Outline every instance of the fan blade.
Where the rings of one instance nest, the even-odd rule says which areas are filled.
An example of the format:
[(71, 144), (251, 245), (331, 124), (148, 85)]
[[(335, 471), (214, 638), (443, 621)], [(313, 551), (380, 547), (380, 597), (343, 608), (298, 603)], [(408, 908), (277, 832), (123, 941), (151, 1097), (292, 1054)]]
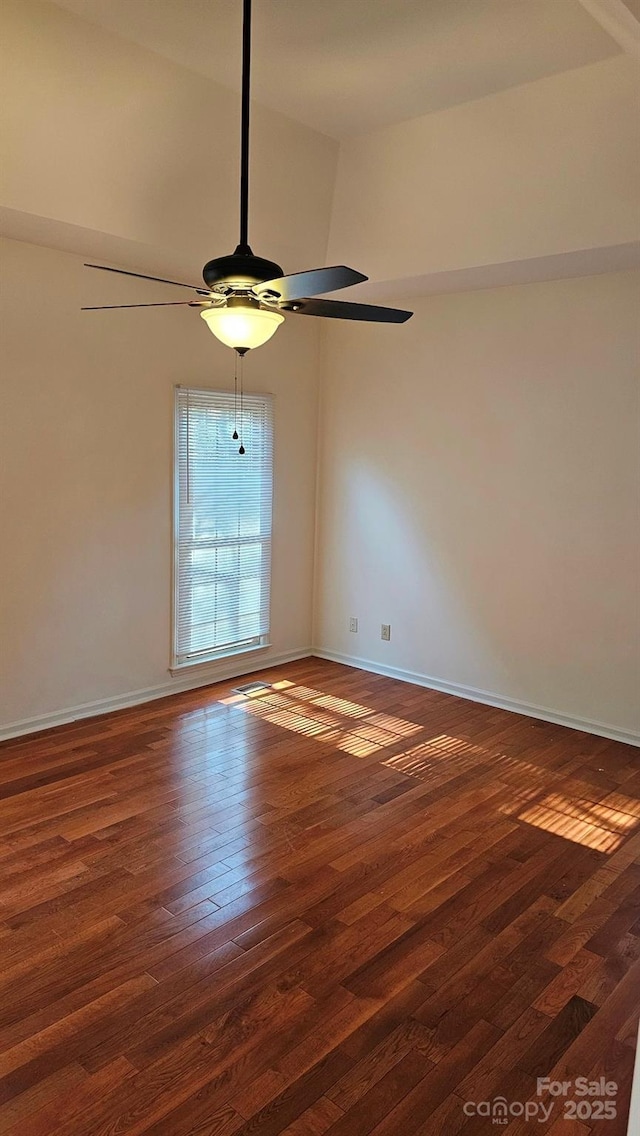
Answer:
[(191, 289), (201, 295), (210, 295), (209, 290), (186, 284), (152, 276), (141, 274), (100, 265), (85, 263), (84, 266), (87, 267), (152, 281), (165, 283), (185, 288)]
[(82, 307), (80, 311), (101, 310), (110, 310), (130, 308), (144, 308), (162, 306), (193, 306), (197, 307), (206, 305), (205, 301), (201, 302), (195, 301), (177, 301), (175, 302), (149, 303), (135, 304), (109, 305)]
[(281, 305), (282, 310), (299, 314), (343, 319), (400, 324), (406, 322), (414, 313), (399, 309), (322, 299), (303, 299), (299, 303), (285, 304)]
[(367, 280), (366, 276), (345, 266), (335, 266), (296, 273), (263, 282), (253, 287), (253, 291), (263, 298), (266, 292), (274, 293), (276, 297), (286, 301), (299, 299), (309, 296), (314, 296), (354, 285)]

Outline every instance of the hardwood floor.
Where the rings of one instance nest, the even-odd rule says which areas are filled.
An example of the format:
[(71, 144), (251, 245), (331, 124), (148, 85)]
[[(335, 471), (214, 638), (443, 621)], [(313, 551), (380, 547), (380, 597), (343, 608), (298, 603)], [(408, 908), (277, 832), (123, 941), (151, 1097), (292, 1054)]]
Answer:
[[(193, 1136), (319, 1136), (472, 1136), (483, 1133), (620, 1136), (625, 1132), (640, 1004), (640, 750), (330, 663), (311, 659), (262, 673), (275, 687), (251, 699), (230, 692), (242, 679), (8, 743), (0, 749), (0, 1131), (6, 1136)], [(537, 1077), (569, 1082), (580, 1076), (617, 1082), (617, 1119), (598, 1119), (592, 1096), (572, 1121), (565, 1119), (563, 1097), (536, 1096)], [(499, 1129), (474, 1107), (501, 1095), (512, 1110)], [(548, 1119), (517, 1116), (519, 1102), (553, 1105)]]

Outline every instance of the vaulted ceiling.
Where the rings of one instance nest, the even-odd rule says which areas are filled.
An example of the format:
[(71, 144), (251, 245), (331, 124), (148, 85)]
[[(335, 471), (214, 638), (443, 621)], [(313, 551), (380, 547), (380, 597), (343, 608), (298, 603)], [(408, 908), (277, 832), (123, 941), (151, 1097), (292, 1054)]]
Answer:
[[(620, 52), (620, 46), (577, 0), (306, 0), (254, 0), (254, 97), (260, 102), (337, 139), (411, 118), (597, 61)], [(239, 85), (240, 0), (55, 0), (62, 7), (233, 89)]]
[[(619, 269), (639, 263), (636, 131), (640, 0), (254, 0), (254, 104), (251, 169), (251, 241), (254, 248), (292, 271), (320, 263), (351, 263), (370, 277), (370, 295), (409, 295)], [(204, 261), (232, 250), (237, 241), (237, 205), (241, 0), (2, 0), (0, 19), (6, 62), (0, 73), (6, 153), (0, 190), (0, 233), (164, 277), (197, 279)]]

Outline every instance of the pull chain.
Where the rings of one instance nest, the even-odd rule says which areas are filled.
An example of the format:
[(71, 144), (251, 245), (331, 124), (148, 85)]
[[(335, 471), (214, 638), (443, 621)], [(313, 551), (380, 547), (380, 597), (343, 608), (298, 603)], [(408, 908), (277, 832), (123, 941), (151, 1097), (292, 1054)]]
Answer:
[(242, 440), (242, 436), (244, 432), (244, 383), (243, 379), (244, 365), (244, 351), (240, 356), (240, 434), (241, 434), (239, 450), (239, 455), (244, 455), (246, 451)]
[(232, 436), (232, 440), (237, 441), (239, 437), (237, 428), (238, 422), (238, 353), (235, 351), (234, 384), (234, 431)]

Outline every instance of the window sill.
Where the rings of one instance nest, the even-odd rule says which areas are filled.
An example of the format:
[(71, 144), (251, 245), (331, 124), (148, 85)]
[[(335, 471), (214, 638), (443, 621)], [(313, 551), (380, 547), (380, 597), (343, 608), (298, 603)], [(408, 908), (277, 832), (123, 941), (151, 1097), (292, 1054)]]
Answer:
[(260, 644), (237, 648), (210, 656), (205, 659), (191, 660), (179, 663), (174, 662), (169, 668), (169, 672), (173, 677), (188, 672), (200, 672), (213, 671), (229, 659), (255, 654), (270, 648), (271, 642), (267, 642)]

